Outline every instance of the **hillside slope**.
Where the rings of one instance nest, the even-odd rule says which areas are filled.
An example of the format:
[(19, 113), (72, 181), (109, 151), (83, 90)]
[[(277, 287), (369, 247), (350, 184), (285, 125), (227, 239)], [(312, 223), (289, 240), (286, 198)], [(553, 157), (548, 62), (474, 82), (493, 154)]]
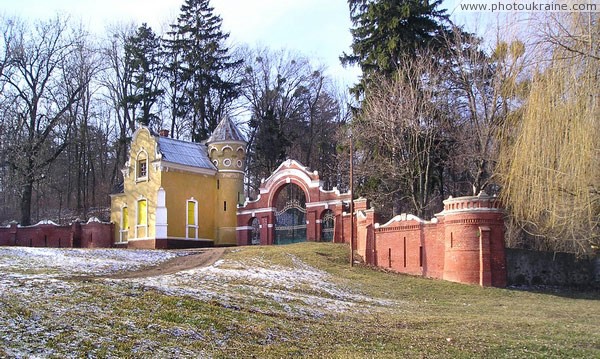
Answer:
[(230, 248), (215, 264), (167, 274), (129, 277), (123, 274), (197, 252), (49, 249), (0, 247), (0, 357), (155, 357), (159, 358), (238, 357), (398, 358), (403, 357), (451, 358), (596, 357), (600, 357), (600, 301), (596, 293), (566, 293), (544, 294), (505, 289), (483, 288), (394, 274), (359, 266), (350, 268), (346, 245), (303, 243), (285, 246)]

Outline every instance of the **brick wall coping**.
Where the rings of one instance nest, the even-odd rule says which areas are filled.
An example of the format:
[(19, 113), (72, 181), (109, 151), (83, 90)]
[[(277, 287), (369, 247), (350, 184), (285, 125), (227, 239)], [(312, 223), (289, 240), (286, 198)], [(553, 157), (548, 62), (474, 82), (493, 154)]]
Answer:
[[(14, 225), (19, 228), (32, 228), (40, 226), (54, 226), (61, 227), (70, 226), (76, 223), (85, 223), (78, 219), (73, 222), (68, 224), (62, 225), (56, 223), (51, 220), (42, 220), (35, 224), (27, 226), (21, 226), (18, 222), (14, 221), (10, 222), (10, 224), (4, 227), (0, 226), (0, 228), (9, 228)], [(86, 223), (87, 224), (94, 223), (109, 224), (112, 222), (104, 222), (96, 217), (90, 217)]]
[(437, 218), (433, 218), (431, 221), (427, 221), (420, 218), (414, 215), (410, 214), (403, 213), (396, 216), (384, 224), (375, 223), (375, 229), (394, 226), (402, 225), (404, 224), (400, 222), (416, 221), (422, 224), (433, 224), (437, 223)]
[(482, 190), (477, 196), (470, 196), (453, 198), (451, 195), (447, 200), (443, 200), (444, 206), (444, 210), (435, 216), (442, 216), (450, 214), (454, 214), (470, 212), (495, 212), (502, 213), (503, 211), (500, 201), (496, 196), (491, 196)]

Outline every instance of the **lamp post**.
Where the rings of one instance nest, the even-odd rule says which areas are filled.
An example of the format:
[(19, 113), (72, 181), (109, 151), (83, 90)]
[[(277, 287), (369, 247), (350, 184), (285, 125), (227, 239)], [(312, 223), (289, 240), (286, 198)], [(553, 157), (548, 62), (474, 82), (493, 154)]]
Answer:
[(353, 258), (353, 254), (355, 238), (354, 228), (355, 222), (354, 210), (353, 193), (353, 143), (352, 132), (350, 135), (350, 170), (349, 177), (350, 175), (349, 181), (350, 203), (351, 225), (350, 248), (350, 266), (353, 267), (354, 262)]

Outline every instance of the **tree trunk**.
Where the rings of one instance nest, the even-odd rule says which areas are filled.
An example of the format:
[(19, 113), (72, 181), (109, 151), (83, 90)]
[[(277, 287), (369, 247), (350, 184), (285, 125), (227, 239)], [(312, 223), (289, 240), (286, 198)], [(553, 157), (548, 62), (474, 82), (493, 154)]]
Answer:
[(21, 218), (20, 225), (25, 226), (31, 225), (31, 209), (32, 193), (34, 181), (32, 179), (28, 179), (26, 183), (23, 187), (21, 198)]

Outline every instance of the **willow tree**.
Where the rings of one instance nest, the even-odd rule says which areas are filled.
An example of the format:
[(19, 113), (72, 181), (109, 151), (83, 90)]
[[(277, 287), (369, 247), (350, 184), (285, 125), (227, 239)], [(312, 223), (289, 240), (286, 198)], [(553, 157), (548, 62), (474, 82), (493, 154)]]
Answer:
[(503, 193), (506, 202), (513, 215), (535, 233), (543, 235), (550, 240), (552, 249), (585, 253), (600, 245), (600, 119), (599, 94), (600, 64), (599, 27), (598, 16), (580, 15), (570, 17), (570, 23), (561, 22), (562, 27), (552, 25), (553, 29), (564, 29), (565, 33), (561, 36), (547, 36), (552, 52), (550, 63), (538, 72), (531, 81), (530, 92), (523, 109), (523, 115), (506, 134), (503, 161), (504, 186)]

